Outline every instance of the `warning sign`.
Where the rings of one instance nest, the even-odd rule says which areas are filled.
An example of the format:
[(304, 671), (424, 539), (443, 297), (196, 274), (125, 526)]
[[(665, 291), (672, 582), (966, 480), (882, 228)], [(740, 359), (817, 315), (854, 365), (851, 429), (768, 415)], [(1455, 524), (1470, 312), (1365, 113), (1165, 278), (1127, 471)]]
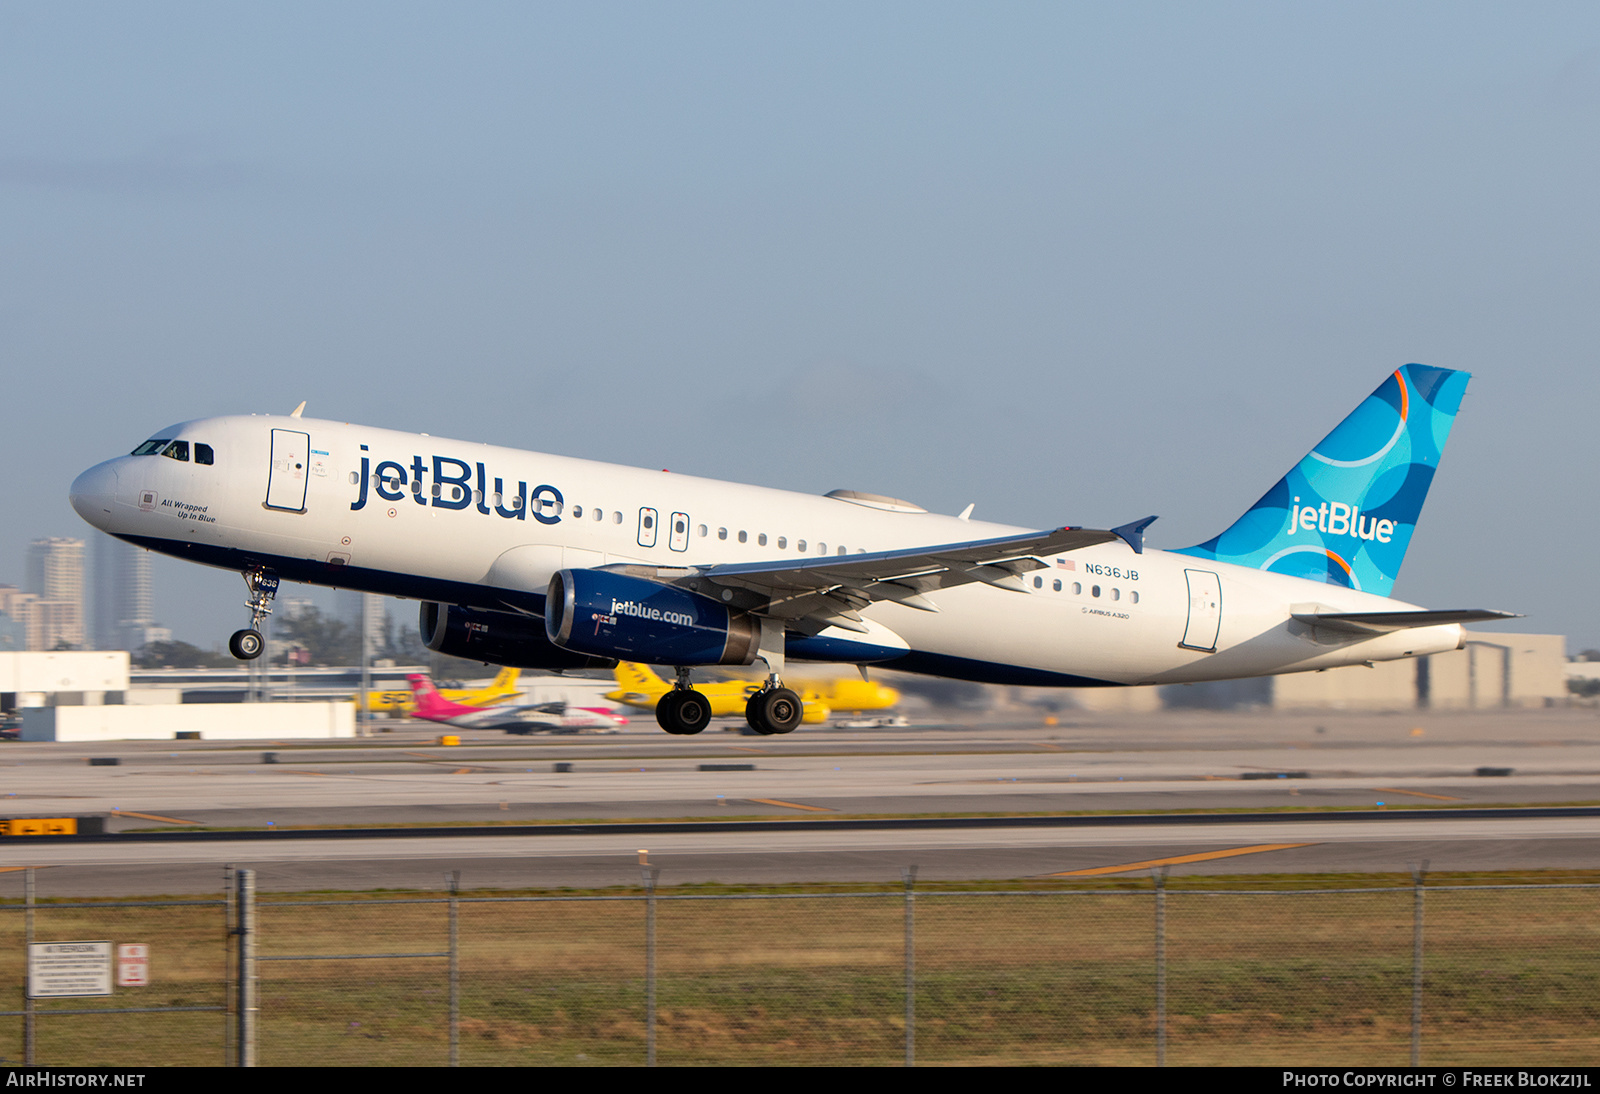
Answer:
[(148, 968), (149, 948), (148, 944), (119, 944), (117, 948), (117, 976), (116, 983), (118, 987), (138, 987), (147, 986), (149, 982)]
[(28, 995), (31, 999), (112, 995), (111, 973), (112, 941), (77, 941), (29, 944)]

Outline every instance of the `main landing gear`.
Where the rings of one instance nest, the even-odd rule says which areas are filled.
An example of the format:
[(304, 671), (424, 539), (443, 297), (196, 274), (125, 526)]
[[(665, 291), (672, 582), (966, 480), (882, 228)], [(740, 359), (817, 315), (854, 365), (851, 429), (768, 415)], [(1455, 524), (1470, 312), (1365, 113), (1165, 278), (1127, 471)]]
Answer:
[(658, 723), (668, 734), (681, 735), (693, 735), (702, 732), (709, 723), (711, 716), (711, 705), (704, 695), (691, 688), (688, 668), (678, 668), (676, 685), (658, 700), (655, 713)]
[(771, 677), (765, 687), (751, 695), (746, 705), (746, 719), (752, 729), (759, 735), (773, 735), (790, 733), (802, 722), (803, 706), (800, 696), (790, 689), (783, 687), (776, 677)]
[(229, 638), (229, 651), (236, 659), (247, 661), (259, 658), (263, 651), (265, 643), (259, 628), (263, 619), (271, 613), (271, 604), (279, 586), (279, 577), (258, 569), (244, 572), (243, 577), (249, 591), (245, 606), (251, 610), (251, 622), (249, 628), (237, 631)]

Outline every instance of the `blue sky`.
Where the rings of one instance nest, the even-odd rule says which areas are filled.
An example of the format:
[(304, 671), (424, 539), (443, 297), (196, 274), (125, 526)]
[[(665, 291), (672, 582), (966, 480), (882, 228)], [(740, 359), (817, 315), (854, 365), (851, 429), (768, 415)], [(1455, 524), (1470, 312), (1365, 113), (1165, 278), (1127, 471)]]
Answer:
[[(0, 3), (0, 358), (7, 394), (0, 579), (21, 583), (29, 538), (91, 534), (64, 500), (73, 475), (176, 420), (309, 404), (308, 414), (804, 490), (863, 489), (1021, 525), (1116, 524), (1158, 512), (1153, 545), (1188, 546), (1229, 524), (1394, 367), (1412, 360), (1476, 374), (1395, 594), (1434, 607), (1496, 607), (1528, 613), (1515, 628), (1568, 634), (1571, 649), (1600, 645), (1594, 563), (1600, 510), (1575, 488), (1594, 473), (1600, 166), (1600, 8), (1586, 4), (316, 4)], [(158, 614), (184, 639), (210, 647), (244, 622), (237, 576), (158, 562)]]

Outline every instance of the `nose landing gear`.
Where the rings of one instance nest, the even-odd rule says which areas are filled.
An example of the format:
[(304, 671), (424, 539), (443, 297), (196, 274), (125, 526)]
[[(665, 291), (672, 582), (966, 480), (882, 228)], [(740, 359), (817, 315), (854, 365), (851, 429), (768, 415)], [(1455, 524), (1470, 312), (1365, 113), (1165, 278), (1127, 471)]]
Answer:
[(250, 593), (244, 605), (251, 611), (251, 622), (249, 628), (237, 631), (229, 638), (229, 651), (236, 659), (247, 661), (259, 658), (263, 651), (265, 643), (259, 628), (263, 619), (272, 612), (271, 604), (279, 586), (279, 578), (260, 569), (244, 571), (242, 576)]

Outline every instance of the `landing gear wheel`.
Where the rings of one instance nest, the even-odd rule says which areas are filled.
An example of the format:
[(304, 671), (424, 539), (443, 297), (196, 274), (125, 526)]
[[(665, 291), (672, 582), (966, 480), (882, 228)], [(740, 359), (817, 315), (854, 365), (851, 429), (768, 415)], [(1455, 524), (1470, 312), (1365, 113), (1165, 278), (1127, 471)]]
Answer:
[(711, 716), (710, 705), (703, 695), (691, 689), (675, 689), (666, 693), (658, 702), (655, 713), (658, 723), (666, 732), (676, 735), (694, 735), (704, 730), (709, 723)]
[(757, 691), (747, 702), (746, 715), (748, 723), (760, 735), (786, 734), (792, 732), (801, 722), (803, 714), (803, 704), (798, 694), (788, 688), (774, 688)]
[(247, 661), (257, 659), (263, 651), (264, 641), (261, 633), (253, 629), (245, 629), (235, 632), (229, 639), (228, 647), (231, 654), (238, 660)]

